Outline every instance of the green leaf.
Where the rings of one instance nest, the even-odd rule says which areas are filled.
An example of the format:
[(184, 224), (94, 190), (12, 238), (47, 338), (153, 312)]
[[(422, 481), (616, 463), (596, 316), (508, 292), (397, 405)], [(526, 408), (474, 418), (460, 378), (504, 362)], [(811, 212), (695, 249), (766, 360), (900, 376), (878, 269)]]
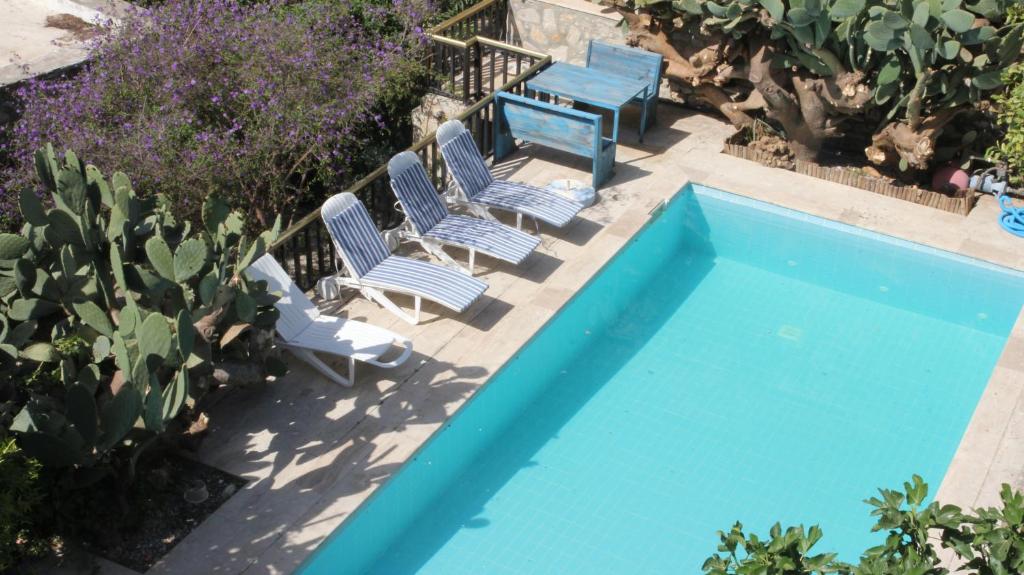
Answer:
[(14, 262), (14, 277), (17, 288), (20, 294), (24, 298), (31, 298), (37, 295), (33, 291), (36, 285), (37, 279), (37, 268), (32, 262), (24, 258), (20, 258)]
[(931, 50), (935, 47), (935, 43), (929, 32), (924, 28), (916, 24), (912, 24), (910, 30), (910, 34), (913, 44), (913, 49), (917, 51), (927, 51)]
[(68, 419), (74, 426), (88, 446), (96, 441), (98, 417), (97, 409), (93, 393), (84, 385), (76, 383), (68, 388), (66, 397), (67, 415)]
[(27, 455), (38, 460), (47, 467), (58, 468), (70, 467), (82, 462), (81, 454), (68, 442), (56, 436), (38, 432), (29, 432), (18, 435), (18, 443)]
[(93, 359), (95, 363), (99, 363), (105, 360), (110, 356), (112, 349), (112, 340), (103, 336), (98, 336), (92, 346)]
[(239, 262), (235, 273), (241, 274), (254, 261), (264, 255), (266, 246), (265, 242), (263, 237), (258, 237), (249, 248), (245, 255)]
[(961, 34), (971, 29), (975, 18), (973, 14), (960, 9), (954, 9), (943, 13), (941, 18), (950, 30)]
[(856, 16), (865, 8), (865, 0), (836, 0), (830, 11), (832, 20), (836, 21)]
[(912, 22), (917, 25), (926, 28), (930, 19), (930, 11), (928, 2), (918, 2), (915, 6), (912, 18)]
[(8, 317), (13, 320), (18, 321), (23, 321), (41, 318), (55, 312), (59, 309), (59, 305), (54, 302), (33, 298), (15, 300), (8, 310)]
[(208, 246), (204, 240), (200, 238), (192, 238), (181, 243), (177, 248), (174, 254), (173, 261), (173, 266), (174, 280), (180, 283), (188, 281), (200, 271), (206, 263), (209, 252)]
[(150, 263), (160, 276), (171, 281), (175, 280), (174, 260), (169, 247), (162, 237), (154, 236), (149, 239), (145, 244), (145, 252)]
[(216, 294), (220, 284), (217, 275), (212, 271), (200, 281), (199, 290), (200, 301), (205, 305), (211, 305)]
[(171, 381), (163, 392), (163, 397), (162, 416), (165, 422), (177, 416), (181, 409), (185, 405), (188, 395), (188, 370), (183, 368), (178, 371), (175, 378)]
[(902, 67), (898, 57), (892, 54), (885, 62), (882, 66), (878, 74), (877, 81), (878, 85), (884, 85), (893, 83), (899, 80), (902, 72)]
[[(674, 10), (688, 13), (694, 15), (703, 15), (700, 0), (673, 0), (672, 4)], [(626, 24), (625, 20), (623, 23)]]
[(102, 451), (106, 451), (122, 440), (132, 428), (141, 414), (142, 406), (142, 400), (141, 395), (135, 387), (125, 385), (102, 409), (101, 418), (103, 433), (98, 443), (98, 448)]
[(997, 33), (996, 29), (990, 26), (982, 26), (977, 28), (973, 28), (964, 33), (960, 38), (963, 45), (968, 46), (972, 46), (982, 44), (990, 40), (995, 37)]
[(145, 404), (143, 414), (143, 418), (146, 429), (157, 433), (162, 432), (164, 428), (163, 407), (163, 399), (159, 384), (154, 381), (151, 383), (150, 388), (145, 398)]
[(48, 233), (52, 233), (61, 241), (68, 244), (79, 246), (84, 246), (84, 242), (79, 224), (73, 216), (69, 213), (60, 209), (52, 209), (47, 214), (48, 225), (46, 229)]
[(0, 233), (0, 260), (12, 260), (20, 258), (30, 249), (31, 243), (29, 239), (20, 235), (8, 233)]
[(254, 323), (257, 305), (254, 299), (244, 292), (240, 292), (236, 295), (235, 304), (235, 310), (241, 320), (248, 323)]
[(59, 174), (57, 184), (57, 191), (59, 200), (76, 215), (81, 215), (84, 211), (86, 196), (86, 186), (85, 181), (81, 173), (73, 169), (62, 169)]
[(91, 301), (76, 302), (72, 306), (75, 312), (84, 323), (91, 327), (104, 336), (111, 337), (114, 331), (110, 319), (104, 311), (95, 303)]
[(19, 197), (19, 204), (21, 212), (25, 220), (34, 226), (45, 226), (49, 223), (46, 216), (46, 211), (41, 201), (38, 197), (31, 189), (26, 188), (21, 190)]
[(971, 85), (981, 90), (992, 90), (1003, 86), (1001, 71), (997, 69), (979, 74), (971, 78)]
[(115, 363), (118, 368), (124, 374), (126, 378), (130, 378), (132, 367), (131, 358), (124, 340), (120, 332), (115, 332), (112, 341), (112, 349), (115, 359)]
[(52, 344), (43, 342), (38, 342), (32, 344), (21, 350), (19, 354), (22, 358), (41, 363), (55, 363), (60, 361), (61, 357), (60, 355)]
[[(147, 362), (154, 361), (157, 366), (166, 361), (172, 349), (171, 334), (166, 318), (161, 313), (152, 313), (146, 317), (138, 331), (137, 336), (140, 352)], [(153, 360), (155, 357), (158, 361)]]
[(997, 57), (1001, 66), (1008, 66), (1017, 60), (1024, 45), (1024, 23), (1016, 26), (1004, 37), (997, 50)]
[(193, 350), (195, 333), (195, 329), (189, 314), (186, 310), (182, 309), (178, 313), (176, 332), (179, 353), (183, 361), (186, 360)]
[(961, 44), (955, 40), (948, 40), (941, 42), (937, 45), (936, 50), (941, 57), (947, 60), (952, 60), (957, 57), (961, 48)]
[(883, 14), (882, 22), (888, 27), (893, 30), (901, 30), (907, 27), (909, 23), (900, 13), (893, 11), (888, 11)]
[(787, 17), (795, 26), (804, 27), (814, 23), (815, 20), (805, 8), (791, 8), (787, 13)]
[(881, 23), (881, 21), (871, 21), (864, 29), (864, 42), (873, 50), (884, 52), (889, 50), (889, 46), (895, 37), (891, 28)]
[(785, 14), (785, 8), (782, 0), (758, 0), (758, 2), (769, 14), (772, 19), (777, 22), (782, 22)]

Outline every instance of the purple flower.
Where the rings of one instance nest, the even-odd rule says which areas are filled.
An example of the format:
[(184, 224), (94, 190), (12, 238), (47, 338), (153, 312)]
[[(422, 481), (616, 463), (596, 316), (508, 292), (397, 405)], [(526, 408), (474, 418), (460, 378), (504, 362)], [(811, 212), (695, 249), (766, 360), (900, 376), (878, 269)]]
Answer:
[(32, 152), (49, 141), (59, 149), (70, 148), (105, 173), (121, 170), (129, 174), (139, 193), (165, 193), (186, 217), (196, 217), (201, 201), (211, 190), (221, 190), (237, 207), (270, 217), (299, 203), (315, 181), (327, 189), (347, 180), (362, 149), (385, 127), (376, 113), (390, 83), (416, 71), (421, 55), (423, 0), (376, 0), (384, 4), (376, 7), (346, 2), (313, 2), (297, 5), (278, 0), (253, 5), (234, 0), (170, 0), (151, 11), (135, 10), (119, 27), (110, 26), (93, 42), (91, 64), (71, 79), (31, 80), (18, 90), (21, 118), (6, 135), (11, 142), (1, 152), (12, 161), (0, 181), (0, 220), (17, 226), (16, 191), (34, 183)]

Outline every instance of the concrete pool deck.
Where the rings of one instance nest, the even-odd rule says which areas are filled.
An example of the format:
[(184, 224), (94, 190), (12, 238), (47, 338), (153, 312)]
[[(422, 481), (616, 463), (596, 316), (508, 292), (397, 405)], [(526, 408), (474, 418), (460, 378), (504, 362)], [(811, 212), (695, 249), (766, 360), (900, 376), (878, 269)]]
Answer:
[[(757, 164), (719, 153), (732, 128), (716, 118), (662, 105), (658, 124), (639, 145), (629, 127), (636, 120), (627, 114), (618, 153), (616, 175), (600, 193), (601, 201), (565, 230), (543, 229), (543, 245), (518, 268), (478, 258), (478, 274), (491, 285), (484, 298), (459, 317), (425, 304), (423, 323), (412, 327), (362, 298), (324, 308), (333, 313), (374, 323), (413, 338), (416, 348), (412, 358), (400, 369), (386, 370), (360, 365), (355, 387), (348, 389), (334, 385), (299, 362), (291, 362), (293, 372), (275, 383), (231, 391), (211, 412), (211, 430), (199, 453), (204, 462), (250, 480), (244, 487), (173, 549), (150, 573), (287, 573), (292, 571), (435, 432), (644, 225), (653, 209), (691, 181), (1024, 271), (1024, 242), (998, 228), (996, 201), (986, 196), (968, 218)], [(1024, 318), (1022, 314), (938, 494), (940, 500), (966, 507), (994, 504), (1002, 481), (1024, 489)], [(542, 185), (560, 176), (588, 180), (588, 161), (547, 150), (541, 155), (527, 147), (495, 169), (499, 174)], [(132, 573), (104, 562), (103, 573)], [(710, 554), (716, 542), (713, 532), (707, 540)]]

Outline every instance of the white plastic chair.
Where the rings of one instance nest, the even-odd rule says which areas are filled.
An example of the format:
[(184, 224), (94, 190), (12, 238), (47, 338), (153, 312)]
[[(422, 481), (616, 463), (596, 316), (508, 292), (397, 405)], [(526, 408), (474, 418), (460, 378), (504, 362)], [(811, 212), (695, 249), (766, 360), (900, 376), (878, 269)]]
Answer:
[[(354, 385), (356, 361), (362, 361), (379, 367), (390, 368), (399, 366), (409, 358), (413, 348), (411, 340), (385, 329), (362, 322), (322, 314), (292, 280), (288, 274), (270, 254), (266, 254), (245, 270), (245, 274), (253, 281), (267, 281), (269, 292), (280, 292), (282, 297), (274, 304), (281, 314), (276, 326), (279, 343), (298, 358), (306, 362), (333, 382), (348, 387)], [(348, 361), (348, 378), (342, 376), (317, 356), (316, 352), (346, 357)], [(380, 357), (396, 346), (402, 349), (400, 355), (392, 361), (380, 361)]]

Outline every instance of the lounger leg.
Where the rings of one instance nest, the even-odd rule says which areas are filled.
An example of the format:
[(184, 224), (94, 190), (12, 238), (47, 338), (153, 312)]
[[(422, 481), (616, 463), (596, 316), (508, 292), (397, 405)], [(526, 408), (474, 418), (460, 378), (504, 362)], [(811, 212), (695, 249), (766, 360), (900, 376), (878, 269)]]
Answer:
[(349, 376), (350, 386), (355, 380), (356, 362), (354, 358), (348, 358), (349, 368)]
[(476, 216), (486, 220), (493, 221), (497, 221), (497, 218), (491, 214), (489, 210), (484, 206), (479, 204), (469, 203), (467, 205), (470, 211)]
[(450, 256), (445, 252), (442, 246), (438, 243), (422, 237), (419, 241), (422, 247), (429, 253), (441, 261), (443, 265), (460, 272), (472, 275), (472, 259), (468, 269), (460, 265)]
[(388, 362), (383, 362), (373, 359), (368, 359), (367, 362), (373, 365), (384, 368), (391, 368), (396, 367), (404, 363), (410, 356), (413, 350), (413, 345), (411, 340), (403, 338), (394, 340), (394, 344), (403, 348), (403, 350), (399, 356), (393, 360)]
[(418, 324), (420, 316), (420, 297), (415, 295), (415, 315), (411, 316), (405, 312), (382, 292), (376, 289), (362, 286), (361, 291), (366, 298), (378, 304), (407, 322), (414, 325)]
[(517, 229), (521, 231), (522, 230), (522, 226), (523, 214), (518, 212), (517, 211), (516, 217)]
[(333, 382), (351, 388), (354, 374), (354, 369), (353, 365), (355, 360), (351, 358), (348, 359), (350, 366), (349, 374), (350, 378), (346, 379), (319, 358), (310, 350), (289, 347), (289, 350), (298, 358), (311, 366)]

